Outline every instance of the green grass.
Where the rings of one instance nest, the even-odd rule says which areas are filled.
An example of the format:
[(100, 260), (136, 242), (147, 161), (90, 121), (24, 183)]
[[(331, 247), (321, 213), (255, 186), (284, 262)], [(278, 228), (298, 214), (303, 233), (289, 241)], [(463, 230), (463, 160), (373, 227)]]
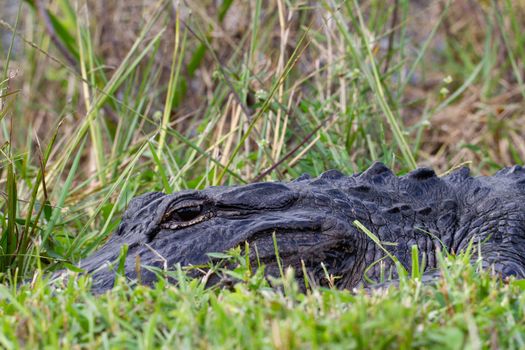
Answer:
[(133, 289), (121, 282), (110, 292), (95, 297), (89, 290), (89, 280), (83, 277), (67, 282), (50, 282), (38, 278), (30, 285), (19, 286), (18, 290), (0, 285), (1, 329), (0, 344), (6, 348), (75, 348), (108, 349), (131, 348), (266, 348), (289, 349), (316, 348), (372, 349), (391, 348), (438, 348), (443, 349), (524, 348), (525, 288), (522, 282), (503, 283), (486, 273), (481, 274), (461, 258), (443, 260), (444, 277), (434, 285), (425, 285), (414, 280), (402, 279), (399, 287), (393, 287), (388, 290), (359, 291), (355, 292), (330, 289), (314, 289), (301, 294), (291, 271), (285, 271), (284, 278), (271, 281), (279, 288), (271, 288), (260, 272), (253, 275), (243, 266), (242, 258), (238, 258), (239, 266), (233, 273), (240, 280), (231, 289), (221, 288), (206, 289), (199, 279), (185, 279), (181, 271), (173, 273), (181, 282), (176, 287), (162, 280), (152, 289), (140, 286)]
[[(93, 348), (160, 347), (387, 348), (431, 347), (442, 348), (522, 348), (525, 334), (521, 282), (503, 283), (485, 274), (479, 275), (462, 257), (442, 262), (443, 277), (435, 285), (419, 286), (420, 271), (407, 271), (400, 286), (382, 294), (316, 289), (301, 294), (286, 272), (279, 289), (270, 289), (259, 273), (252, 277), (241, 261), (234, 276), (244, 281), (229, 289), (204, 289), (200, 280), (188, 280), (175, 286), (162, 282), (157, 287), (130, 289), (123, 281), (110, 293), (95, 297), (88, 292), (89, 279), (83, 277), (60, 288), (43, 276), (78, 261), (98, 248), (116, 228), (130, 198), (148, 191), (174, 192), (182, 189), (248, 183), (257, 180), (289, 180), (305, 172), (315, 175), (333, 167), (350, 174), (362, 170), (378, 159), (403, 174), (419, 164), (431, 165), (441, 173), (468, 162), (475, 173), (490, 173), (504, 165), (524, 162), (525, 144), (522, 139), (524, 86), (521, 73), (525, 60), (525, 7), (518, 1), (446, 1), (420, 7), (417, 1), (326, 1), (310, 4), (300, 1), (202, 1), (174, 6), (171, 1), (159, 0), (144, 6), (132, 1), (115, 1), (119, 6), (98, 6), (94, 0), (86, 5), (67, 0), (52, 0), (47, 8), (37, 8), (37, 2), (25, 0), (0, 22), (0, 276), (1, 344), (5, 347)], [(6, 32), (16, 32), (16, 36), (3, 40)]]

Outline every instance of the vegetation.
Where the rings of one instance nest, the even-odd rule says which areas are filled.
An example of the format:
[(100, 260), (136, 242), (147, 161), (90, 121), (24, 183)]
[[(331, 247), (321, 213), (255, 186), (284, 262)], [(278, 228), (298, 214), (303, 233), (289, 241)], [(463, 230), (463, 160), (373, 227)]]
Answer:
[(442, 173), (468, 163), (475, 173), (490, 173), (502, 166), (525, 160), (524, 117), (525, 7), (521, 1), (457, 1), (358, 0), (313, 2), (276, 0), (171, 2), (164, 0), (145, 2), (117, 0), (112, 2), (55, 0), (18, 2), (7, 0), (0, 25), (0, 271), (3, 283), (0, 287), (0, 343), (4, 347), (116, 348), (151, 347), (398, 348), (421, 347), (460, 348), (524, 348), (524, 282), (498, 280), (468, 264), (468, 256), (443, 255), (442, 277), (436, 284), (420, 285), (417, 271), (401, 279), (399, 288), (369, 293), (312, 288), (303, 293), (291, 282), (290, 271), (273, 283), (282, 286), (272, 290), (259, 272), (253, 274), (236, 251), (231, 253), (239, 268), (227, 273), (239, 281), (229, 289), (205, 289), (201, 280), (183, 279), (183, 272), (175, 269), (178, 286), (161, 281), (155, 288), (132, 287), (122, 279), (112, 292), (97, 297), (89, 293), (89, 276), (57, 282), (48, 278), (51, 272), (66, 266), (75, 272), (74, 263), (93, 252), (113, 232), (128, 201), (137, 194), (155, 190), (169, 193), (182, 189), (276, 179), (290, 179), (306, 171), (314, 175), (332, 167), (353, 174), (379, 159), (403, 173), (418, 165), (430, 165)]

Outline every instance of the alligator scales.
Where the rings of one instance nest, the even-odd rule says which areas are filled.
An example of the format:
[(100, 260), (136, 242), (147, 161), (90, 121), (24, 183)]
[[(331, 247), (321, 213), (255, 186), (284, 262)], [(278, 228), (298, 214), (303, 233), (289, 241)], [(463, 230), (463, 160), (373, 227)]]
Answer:
[[(348, 176), (332, 169), (316, 178), (304, 175), (291, 182), (267, 182), (236, 186), (209, 187), (203, 190), (187, 190), (168, 195), (157, 192), (145, 194), (132, 200), (117, 231), (101, 249), (80, 263), (81, 268), (93, 274), (93, 289), (100, 292), (113, 286), (115, 273), (107, 264), (117, 260), (122, 246), (128, 244), (128, 252), (125, 263), (125, 274), (131, 279), (137, 278), (137, 254), (144, 266), (204, 265), (211, 261), (208, 253), (225, 251), (249, 242), (251, 264), (264, 263), (266, 275), (279, 276), (279, 271), (275, 254), (274, 237), (284, 266), (294, 267), (299, 281), (304, 279), (303, 272), (320, 285), (326, 284), (326, 273), (333, 274), (338, 288), (352, 288), (376, 280), (387, 271), (395, 272), (392, 259), (385, 259), (384, 247), (409, 270), (411, 263), (411, 246), (417, 245), (421, 260), (425, 258), (427, 271), (437, 268), (436, 249), (460, 252), (473, 242), (482, 256), (484, 265), (502, 276), (525, 277), (525, 169), (519, 166), (502, 169), (493, 176), (471, 177), (467, 167), (440, 178), (429, 168), (420, 168), (398, 178), (384, 164), (376, 163), (364, 172)], [(354, 225), (357, 220), (385, 244), (381, 247)], [(153, 284), (156, 275), (147, 269), (140, 269), (142, 283)]]

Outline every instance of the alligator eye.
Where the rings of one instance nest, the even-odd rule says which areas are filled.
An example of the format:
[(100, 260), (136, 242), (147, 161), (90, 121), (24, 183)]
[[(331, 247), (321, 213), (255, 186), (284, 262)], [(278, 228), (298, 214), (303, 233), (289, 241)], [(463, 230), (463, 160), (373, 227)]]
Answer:
[(178, 209), (173, 212), (172, 217), (174, 219), (177, 221), (190, 221), (195, 219), (201, 215), (202, 213), (202, 207), (201, 205), (198, 205), (194, 206), (180, 208)]
[(213, 217), (214, 213), (210, 205), (210, 203), (202, 200), (179, 200), (170, 208), (166, 210), (159, 224), (161, 229), (166, 229), (175, 230), (186, 227), (199, 224)]

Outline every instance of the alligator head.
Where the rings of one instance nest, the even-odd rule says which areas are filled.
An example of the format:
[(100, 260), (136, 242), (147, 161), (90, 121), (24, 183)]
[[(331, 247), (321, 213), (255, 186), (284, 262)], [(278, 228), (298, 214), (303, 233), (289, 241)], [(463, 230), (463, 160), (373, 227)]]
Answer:
[[(295, 267), (297, 278), (302, 279), (304, 271), (319, 284), (325, 284), (327, 274), (337, 276), (336, 285), (340, 288), (350, 288), (364, 282), (365, 274), (375, 280), (388, 269), (394, 274), (392, 261), (385, 258), (385, 248), (404, 265), (410, 267), (412, 245), (418, 245), (420, 257), (425, 259), (427, 268), (436, 267), (436, 248), (453, 252), (463, 250), (472, 241), (483, 244), (489, 262), (508, 275), (525, 276), (525, 257), (515, 249), (516, 244), (525, 247), (525, 171), (520, 168), (505, 169), (493, 177), (471, 177), (465, 167), (441, 179), (430, 169), (422, 168), (398, 178), (384, 164), (376, 163), (363, 173), (346, 176), (337, 171), (329, 171), (314, 179), (305, 175), (290, 183), (267, 182), (238, 186), (209, 187), (203, 190), (182, 191), (174, 194), (149, 193), (131, 200), (117, 231), (100, 250), (80, 263), (81, 268), (93, 273), (94, 290), (98, 292), (112, 287), (115, 273), (108, 269), (107, 263), (117, 261), (122, 244), (129, 245), (124, 269), (128, 278), (136, 278), (136, 261), (139, 256), (141, 265), (172, 268), (177, 262), (184, 266), (207, 264), (210, 260), (208, 253), (223, 252), (249, 242), (251, 263), (264, 263), (267, 275), (279, 276), (274, 239), (283, 265)], [(384, 246), (380, 247), (354, 225), (356, 219), (373, 233)], [(155, 274), (142, 268), (141, 281), (149, 285), (155, 281)]]
[[(324, 192), (319, 190), (325, 178), (334, 176), (343, 177), (339, 172), (329, 172), (316, 181), (303, 177), (291, 183), (257, 183), (243, 186), (225, 187), (210, 187), (200, 191), (183, 191), (173, 194), (149, 193), (131, 200), (117, 231), (104, 247), (87, 259), (81, 262), (81, 267), (87, 271), (94, 271), (94, 289), (105, 289), (112, 286), (114, 275), (103, 266), (107, 262), (114, 262), (118, 257), (122, 244), (128, 244), (126, 268), (127, 277), (136, 278), (135, 263), (138, 254), (142, 265), (161, 267), (166, 265), (172, 267), (177, 263), (184, 265), (203, 265), (211, 261), (207, 253), (223, 252), (248, 242), (251, 250), (251, 260), (265, 265), (266, 272), (271, 275), (279, 275), (275, 252), (274, 236), (276, 241), (279, 255), (285, 265), (294, 267), (301, 274), (303, 264), (314, 277), (320, 279), (324, 273), (321, 262), (330, 273), (347, 276), (340, 284), (351, 287), (359, 278), (354, 261), (359, 259), (358, 255), (360, 242), (357, 238), (360, 234), (349, 219), (354, 211), (343, 192), (328, 186)], [(146, 270), (141, 270), (142, 283), (154, 282), (154, 275)]]

